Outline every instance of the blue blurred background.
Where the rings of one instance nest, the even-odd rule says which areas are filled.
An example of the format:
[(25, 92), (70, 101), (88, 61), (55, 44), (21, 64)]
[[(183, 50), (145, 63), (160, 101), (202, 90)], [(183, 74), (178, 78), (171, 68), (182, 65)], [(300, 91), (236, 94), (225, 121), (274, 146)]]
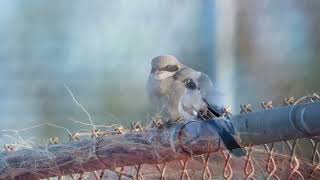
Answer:
[[(155, 56), (162, 54), (173, 54), (182, 62), (209, 75), (216, 86), (228, 95), (228, 102), (236, 114), (239, 110), (239, 104), (251, 103), (257, 108), (260, 101), (272, 100), (279, 105), (285, 96), (299, 96), (319, 91), (320, 45), (320, 37), (318, 33), (320, 29), (320, 1), (314, 0), (303, 1), (299, 0), (244, 0), (240, 2), (230, 0), (214, 1), (143, 0), (139, 1), (115, 0), (102, 1), (94, 0), (65, 1), (33, 0), (28, 1), (10, 0), (1, 0), (0, 6), (0, 129), (20, 129), (47, 122), (66, 127), (72, 131), (90, 127), (75, 123), (71, 120), (88, 122), (87, 116), (74, 102), (64, 85), (68, 86), (90, 113), (95, 123), (108, 125), (118, 123), (128, 126), (130, 122), (140, 120), (144, 122), (153, 114), (145, 92), (145, 85), (150, 69), (150, 60)], [(23, 137), (31, 137), (44, 138), (52, 136), (67, 136), (64, 131), (51, 127), (40, 127), (22, 133)], [(0, 143), (9, 140), (5, 136), (6, 132), (0, 132)]]

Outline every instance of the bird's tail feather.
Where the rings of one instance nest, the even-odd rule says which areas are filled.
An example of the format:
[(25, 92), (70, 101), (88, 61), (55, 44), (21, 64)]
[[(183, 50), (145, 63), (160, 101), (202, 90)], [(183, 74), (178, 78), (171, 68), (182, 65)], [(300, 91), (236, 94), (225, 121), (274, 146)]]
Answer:
[(210, 120), (209, 123), (210, 124), (215, 128), (218, 133), (218, 134), (226, 147), (229, 151), (237, 157), (245, 156), (246, 154), (246, 150), (240, 146), (234, 138), (223, 126), (219, 126), (216, 121), (217, 120)]
[(218, 129), (218, 133), (219, 135), (226, 147), (230, 152), (231, 153), (238, 157), (245, 156), (246, 154), (246, 153), (245, 149), (241, 148), (241, 147), (230, 133), (228, 132), (222, 127), (223, 128), (219, 131)]
[(229, 151), (229, 152), (237, 157), (241, 157), (246, 156), (246, 150), (243, 148), (236, 148), (238, 149), (233, 149)]

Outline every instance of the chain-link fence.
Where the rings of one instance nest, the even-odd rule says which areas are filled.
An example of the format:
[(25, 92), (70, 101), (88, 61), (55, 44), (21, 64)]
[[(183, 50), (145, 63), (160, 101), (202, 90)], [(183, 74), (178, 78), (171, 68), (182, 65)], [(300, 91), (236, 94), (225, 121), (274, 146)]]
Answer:
[[(158, 127), (143, 129), (140, 123), (132, 123), (132, 130), (125, 130), (120, 126), (112, 127), (106, 131), (93, 130), (91, 134), (70, 133), (70, 143), (58, 144), (58, 138), (50, 139), (50, 145), (43, 147), (35, 147), (16, 150), (14, 145), (5, 145), (5, 152), (0, 154), (0, 177), (4, 179), (38, 179), (42, 178), (71, 179), (193, 179), (320, 179), (320, 156), (318, 148), (319, 140), (316, 136), (320, 130), (317, 122), (320, 112), (319, 96), (315, 94), (295, 101), (292, 97), (284, 100), (287, 107), (274, 109), (271, 102), (261, 104), (265, 110), (261, 113), (256, 113), (257, 117), (253, 118), (251, 105), (242, 106), (241, 115), (231, 117), (231, 123), (237, 124), (234, 120), (239, 118), (239, 125), (235, 125), (236, 133), (247, 151), (246, 157), (234, 157), (221, 145), (220, 140), (216, 133), (206, 128), (202, 122), (196, 122), (191, 126), (179, 125), (170, 129), (164, 129), (161, 122), (155, 118), (153, 125)], [(251, 126), (250, 120), (260, 117), (266, 113), (271, 114), (280, 112), (289, 113), (288, 120), (295, 125), (279, 120), (279, 124), (272, 122), (273, 129), (280, 129), (281, 133), (266, 126), (266, 133), (274, 132), (274, 134), (266, 134), (264, 139), (254, 134), (248, 136), (248, 134), (262, 127)], [(251, 127), (245, 133), (241, 127)], [(241, 118), (249, 120), (248, 124), (243, 123)], [(290, 126), (294, 126), (297, 132), (290, 130)], [(84, 136), (92, 136), (86, 139), (80, 140)], [(266, 145), (262, 142), (274, 141)], [(288, 129), (281, 128), (287, 125)], [(280, 116), (273, 119), (284, 118)], [(261, 144), (257, 141), (261, 138)], [(288, 123), (283, 126), (283, 122)], [(296, 111), (295, 108), (301, 109)]]

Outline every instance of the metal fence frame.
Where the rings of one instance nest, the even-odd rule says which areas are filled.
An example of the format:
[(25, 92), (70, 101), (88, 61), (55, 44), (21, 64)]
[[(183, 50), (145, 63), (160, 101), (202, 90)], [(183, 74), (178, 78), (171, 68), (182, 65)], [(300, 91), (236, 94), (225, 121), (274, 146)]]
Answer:
[[(10, 148), (0, 154), (0, 179), (36, 179), (43, 178), (58, 177), (75, 174), (82, 174), (86, 172), (93, 172), (95, 175), (96, 179), (103, 179), (103, 172), (99, 175), (94, 173), (106, 169), (112, 170), (120, 177), (125, 175), (121, 173), (123, 169), (115, 170), (119, 167), (132, 166), (136, 170), (136, 175), (127, 177), (134, 179), (143, 179), (140, 171), (142, 164), (155, 164), (161, 174), (160, 179), (163, 179), (166, 164), (172, 162), (179, 162), (182, 167), (181, 179), (185, 178), (189, 178), (186, 168), (190, 157), (201, 155), (204, 166), (202, 177), (210, 177), (210, 172), (208, 169), (209, 155), (214, 152), (222, 152), (225, 159), (223, 177), (229, 180), (233, 175), (230, 163), (231, 155), (225, 152), (225, 148), (221, 142), (218, 134), (203, 121), (193, 121), (195, 122), (184, 124), (180, 124), (168, 129), (162, 128), (155, 128), (139, 131), (133, 131), (112, 135), (102, 134), (78, 141), (61, 144), (54, 144), (43, 147), (37, 147), (26, 149), (15, 150)], [(268, 178), (272, 177), (278, 179), (274, 172), (276, 167), (273, 152), (275, 142), (282, 141), (295, 140), (293, 144), (287, 143), (290, 151), (290, 171), (289, 178), (296, 174), (299, 177), (305, 177), (296, 168), (299, 164), (294, 153), (298, 138), (311, 138), (320, 135), (320, 102), (312, 99), (315, 96), (311, 96), (311, 103), (300, 104), (287, 102), (288, 106), (276, 108), (272, 108), (272, 104), (266, 103), (262, 104), (265, 110), (253, 112), (250, 106), (242, 106), (242, 113), (239, 115), (231, 116), (229, 119), (235, 132), (235, 135), (243, 147), (249, 147), (244, 168), (244, 174), (248, 180), (254, 175), (254, 168), (251, 157), (252, 155), (252, 147), (256, 145), (263, 145), (269, 157), (267, 163)], [(314, 149), (313, 154), (314, 167), (310, 177), (319, 167), (315, 156), (319, 157), (318, 146), (318, 142), (310, 139)], [(217, 122), (224, 122), (223, 119), (218, 119)], [(272, 142), (271, 146), (265, 145)], [(160, 164), (164, 164), (162, 168)]]

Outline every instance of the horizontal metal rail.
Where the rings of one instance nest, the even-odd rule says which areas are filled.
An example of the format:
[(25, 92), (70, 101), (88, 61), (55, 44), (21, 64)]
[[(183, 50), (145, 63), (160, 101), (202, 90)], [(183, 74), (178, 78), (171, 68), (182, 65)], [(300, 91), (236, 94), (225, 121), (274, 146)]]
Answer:
[(276, 108), (268, 110), (259, 111), (241, 115), (234, 116), (230, 119), (236, 132), (239, 134), (241, 142), (244, 146), (251, 145), (249, 144), (256, 145), (270, 143), (280, 141), (303, 138), (307, 138), (320, 135), (320, 102), (312, 102), (314, 103), (301, 104), (293, 106), (289, 106)]

